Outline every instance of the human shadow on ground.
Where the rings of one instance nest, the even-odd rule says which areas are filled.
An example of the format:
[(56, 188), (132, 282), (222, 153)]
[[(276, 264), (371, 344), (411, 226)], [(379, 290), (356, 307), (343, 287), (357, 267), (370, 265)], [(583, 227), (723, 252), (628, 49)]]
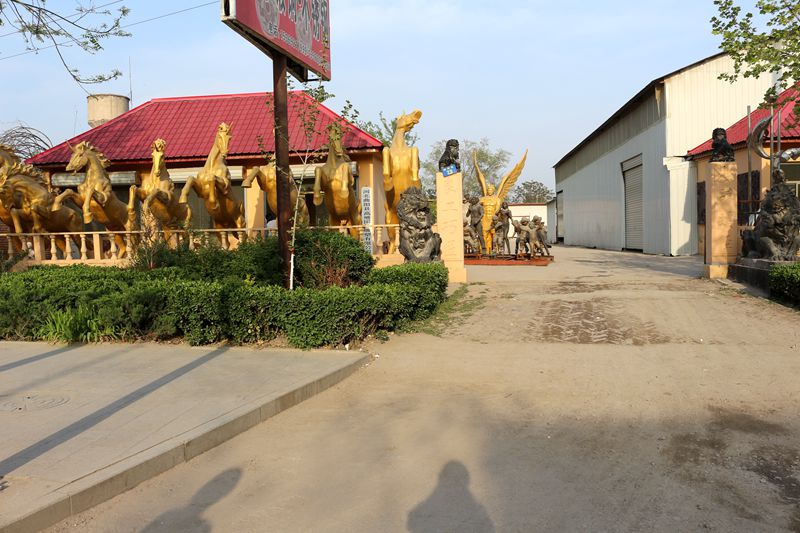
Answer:
[(4, 372), (12, 369), (46, 359), (78, 348), (81, 345), (66, 345), (43, 353), (34, 355), (29, 357), (1, 365), (0, 366), (0, 372)]
[(0, 461), (0, 479), (22, 466), (88, 430), (139, 400), (225, 353), (228, 349), (224, 347), (220, 347), (194, 360), (143, 386), (98, 410), (63, 428), (20, 451)]
[(464, 464), (458, 461), (450, 461), (443, 468), (439, 475), (438, 484), (430, 496), (424, 501), (419, 504), (408, 514), (407, 527), (411, 533), (439, 533), (449, 531), (480, 533), (495, 533), (495, 527), (484, 506), (476, 500), (469, 490), (469, 473)]
[(211, 525), (202, 516), (205, 510), (221, 500), (232, 492), (242, 477), (242, 470), (238, 468), (231, 468), (221, 473), (205, 484), (192, 498), (186, 507), (169, 511), (159, 516), (142, 529), (140, 533), (170, 533), (176, 531), (190, 531), (194, 533), (210, 533), (212, 529)]

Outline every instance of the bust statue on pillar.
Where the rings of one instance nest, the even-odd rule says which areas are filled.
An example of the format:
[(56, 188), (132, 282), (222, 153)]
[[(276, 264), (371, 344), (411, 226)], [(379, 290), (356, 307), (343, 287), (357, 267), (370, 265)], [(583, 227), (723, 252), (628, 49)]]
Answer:
[(734, 264), (738, 255), (739, 241), (737, 222), (737, 181), (738, 169), (732, 149), (727, 141), (726, 131), (722, 128), (716, 128), (712, 135), (712, 155), (710, 161), (710, 173), (707, 178), (706, 191), (706, 259), (705, 264), (706, 276), (711, 279), (727, 278), (729, 265)]
[(460, 168), (458, 141), (449, 140), (439, 162), (440, 171), (436, 175), (437, 230), (441, 238), (441, 259), (448, 269), (450, 282), (462, 283), (467, 281), (467, 275), (464, 263), (464, 244), (463, 178)]

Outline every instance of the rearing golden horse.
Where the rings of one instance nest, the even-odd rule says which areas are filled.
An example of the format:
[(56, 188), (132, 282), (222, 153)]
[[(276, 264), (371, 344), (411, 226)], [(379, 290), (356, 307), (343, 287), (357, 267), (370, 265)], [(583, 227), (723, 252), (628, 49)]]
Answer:
[[(350, 160), (343, 148), (340, 129), (332, 124), (329, 128), (329, 151), (326, 163), (322, 166), (315, 169), (314, 204), (318, 206), (324, 202), (329, 215), (330, 225), (355, 226), (361, 225), (361, 207), (356, 198), (354, 188), (355, 180), (350, 168)], [(350, 235), (354, 238), (359, 239), (359, 229), (349, 229)]]
[[(23, 164), (12, 148), (6, 145), (0, 145), (0, 219), (17, 233), (45, 233), (82, 232), (83, 226), (79, 214), (74, 210), (63, 206), (53, 211), (54, 198), (39, 172), (31, 166)], [(60, 235), (55, 242), (66, 258), (68, 253), (66, 239)], [(18, 251), (22, 249), (22, 241), (15, 237), (12, 241)], [(77, 236), (72, 236), (73, 240), (78, 244)]]
[[(59, 210), (63, 201), (71, 199), (82, 208), (84, 223), (90, 223), (95, 220), (110, 231), (117, 232), (133, 231), (136, 220), (136, 214), (134, 206), (135, 196), (131, 197), (127, 205), (119, 199), (113, 191), (109, 177), (106, 169), (110, 164), (103, 154), (87, 141), (83, 141), (74, 147), (70, 146), (73, 154), (65, 170), (75, 172), (87, 168), (84, 181), (77, 188), (77, 192), (68, 188), (55, 198), (52, 208), (53, 212)], [(114, 237), (119, 253), (119, 257), (123, 257), (126, 252), (126, 241), (122, 235), (116, 233)]]
[(197, 175), (189, 178), (183, 188), (179, 203), (186, 204), (188, 201), (188, 195), (192, 188), (199, 197), (203, 198), (205, 206), (212, 219), (215, 229), (245, 228), (244, 204), (231, 196), (231, 177), (226, 162), (231, 134), (232, 125), (223, 123), (219, 125), (214, 144), (203, 168)]
[(166, 141), (162, 139), (156, 139), (151, 145), (151, 153), (153, 161), (151, 173), (143, 178), (141, 187), (131, 186), (130, 191), (132, 197), (138, 197), (142, 203), (143, 212), (149, 211), (161, 225), (164, 233), (165, 240), (169, 243), (171, 236), (171, 231), (183, 229), (188, 225), (192, 213), (188, 204), (181, 204), (175, 192), (175, 184), (171, 179), (167, 169), (165, 155)]
[[(418, 109), (411, 113), (401, 115), (397, 118), (395, 131), (391, 146), (383, 149), (383, 181), (386, 198), (386, 224), (398, 224), (397, 205), (403, 192), (410, 187), (421, 187), (421, 182), (419, 176), (419, 153), (418, 148), (408, 146), (404, 137), (420, 121), (422, 114)], [(389, 231), (390, 242), (389, 247), (390, 254), (395, 251), (396, 229), (392, 227)]]

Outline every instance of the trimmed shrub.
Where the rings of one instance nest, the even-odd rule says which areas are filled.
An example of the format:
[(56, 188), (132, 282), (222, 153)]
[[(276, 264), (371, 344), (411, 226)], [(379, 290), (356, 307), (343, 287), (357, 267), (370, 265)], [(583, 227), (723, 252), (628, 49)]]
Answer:
[(231, 341), (240, 344), (262, 342), (272, 340), (284, 329), (284, 317), (287, 311), (286, 292), (283, 288), (275, 286), (250, 286), (241, 283), (227, 293), (227, 312), (228, 336)]
[(365, 279), (373, 268), (375, 261), (359, 241), (338, 232), (311, 230), (297, 231), (295, 243), (295, 279), (299, 286), (312, 289), (319, 289), (333, 286), (342, 287), (360, 283)]
[(242, 242), (235, 250), (227, 251), (222, 249), (216, 241), (210, 240), (191, 251), (185, 243), (172, 250), (162, 242), (140, 247), (134, 254), (132, 265), (133, 270), (156, 272), (156, 276), (163, 276), (158, 272), (169, 268), (172, 277), (200, 281), (210, 281), (228, 279), (248, 279), (264, 283), (280, 285), (282, 281), (282, 264), (279, 253), (277, 239), (273, 237), (263, 238), (259, 236), (252, 240)]
[(796, 304), (800, 304), (800, 263), (788, 265), (781, 265), (772, 269), (769, 274), (769, 286), (771, 295), (780, 299), (786, 300)]
[[(0, 339), (38, 339), (91, 342), (113, 339), (164, 339), (179, 337), (194, 345), (228, 341), (241, 344), (268, 341), (283, 333), (292, 345), (303, 348), (342, 344), (360, 339), (379, 330), (397, 329), (411, 321), (429, 316), (444, 298), (447, 285), (447, 270), (441, 265), (408, 264), (369, 273), (367, 284), (328, 288), (322, 290), (303, 288), (292, 291), (252, 279), (267, 275), (271, 267), (262, 268), (263, 249), (257, 247), (240, 255), (239, 272), (247, 271), (245, 280), (228, 276), (221, 279), (204, 280), (186, 279), (184, 267), (174, 266), (146, 271), (127, 269), (81, 266), (32, 268), (22, 273), (0, 275)], [(360, 263), (351, 273), (365, 276), (372, 266), (370, 257), (368, 264)], [(195, 276), (203, 267), (189, 272)]]
[(412, 318), (417, 319), (425, 318), (430, 315), (445, 298), (449, 281), (448, 269), (441, 263), (405, 263), (405, 264), (373, 270), (367, 280), (367, 284), (404, 284), (414, 287), (424, 288), (422, 299), (417, 307), (417, 314)]

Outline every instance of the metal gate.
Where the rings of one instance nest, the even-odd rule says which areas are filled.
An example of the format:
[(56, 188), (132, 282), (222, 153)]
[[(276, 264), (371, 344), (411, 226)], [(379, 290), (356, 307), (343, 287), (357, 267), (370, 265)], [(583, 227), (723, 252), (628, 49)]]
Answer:
[(622, 163), (625, 194), (625, 248), (633, 250), (643, 250), (643, 168), (641, 155)]
[(563, 242), (564, 238), (564, 202), (563, 191), (557, 193), (556, 198), (556, 236), (557, 240)]

